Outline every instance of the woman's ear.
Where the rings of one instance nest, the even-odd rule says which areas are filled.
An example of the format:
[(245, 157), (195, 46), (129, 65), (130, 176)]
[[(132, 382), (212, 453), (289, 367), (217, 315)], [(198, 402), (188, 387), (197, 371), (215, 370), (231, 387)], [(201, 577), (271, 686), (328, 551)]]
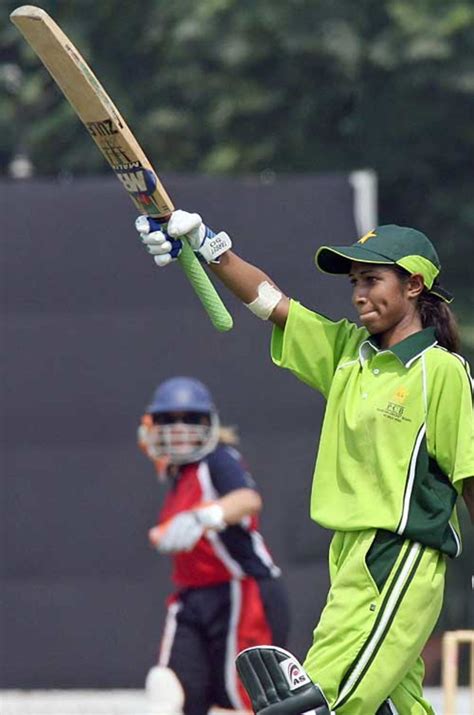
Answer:
[(419, 296), (423, 291), (425, 287), (424, 283), (424, 279), (421, 273), (415, 273), (410, 275), (407, 284), (408, 292), (408, 296), (415, 298)]

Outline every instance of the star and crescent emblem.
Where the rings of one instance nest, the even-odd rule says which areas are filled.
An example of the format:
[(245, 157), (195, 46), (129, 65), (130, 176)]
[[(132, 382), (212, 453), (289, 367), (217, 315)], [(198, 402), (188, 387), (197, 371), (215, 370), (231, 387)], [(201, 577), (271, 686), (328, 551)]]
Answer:
[(376, 237), (376, 235), (375, 230), (371, 230), (362, 237), (356, 242), (359, 244), (364, 244), (368, 239), (372, 237)]

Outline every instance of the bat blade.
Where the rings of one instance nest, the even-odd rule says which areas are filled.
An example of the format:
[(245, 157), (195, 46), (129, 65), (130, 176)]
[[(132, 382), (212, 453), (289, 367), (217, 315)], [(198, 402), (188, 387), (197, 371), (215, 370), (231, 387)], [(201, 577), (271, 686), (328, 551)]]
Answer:
[(83, 123), (139, 210), (159, 218), (166, 218), (174, 209), (173, 203), (159, 180), (146, 156), (117, 108), (81, 54), (51, 17), (43, 10), (34, 6), (22, 6), (11, 13), (11, 20), (22, 33), (29, 44), (41, 60)]
[[(27, 5), (18, 8), (11, 13), (10, 17), (44, 65), (84, 125), (134, 203), (140, 213), (147, 214), (165, 222), (174, 209), (173, 203), (140, 145), (112, 100), (86, 61), (74, 45), (53, 19), (42, 9), (35, 6)], [(222, 331), (232, 328), (232, 318), (223, 304), (212, 283), (187, 243), (183, 240), (183, 250), (180, 255), (179, 261), (216, 328)]]

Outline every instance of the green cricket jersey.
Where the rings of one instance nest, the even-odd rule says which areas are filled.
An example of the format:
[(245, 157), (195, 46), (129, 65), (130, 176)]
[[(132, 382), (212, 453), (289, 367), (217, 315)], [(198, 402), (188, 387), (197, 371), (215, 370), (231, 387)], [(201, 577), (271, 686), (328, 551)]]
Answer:
[(367, 331), (346, 320), (334, 322), (292, 301), (284, 330), (274, 326), (271, 347), (272, 359), (276, 365), (289, 369), (301, 380), (324, 395), (327, 403), (314, 474), (311, 503), (311, 517), (324, 527), (339, 531), (350, 531), (378, 528), (388, 530), (455, 556), (461, 552), (461, 540), (455, 505), (463, 480), (474, 475), (474, 429), (472, 403), (472, 386), (467, 362), (460, 356), (450, 353), (438, 345), (432, 328), (425, 329), (407, 338), (388, 350), (381, 350)]

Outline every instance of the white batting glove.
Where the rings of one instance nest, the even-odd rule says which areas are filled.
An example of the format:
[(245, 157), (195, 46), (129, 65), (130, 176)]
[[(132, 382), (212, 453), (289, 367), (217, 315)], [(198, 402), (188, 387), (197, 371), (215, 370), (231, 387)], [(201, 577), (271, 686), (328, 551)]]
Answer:
[(161, 553), (174, 553), (182, 551), (191, 551), (207, 530), (220, 531), (226, 527), (222, 507), (215, 503), (207, 506), (193, 510), (182, 512), (164, 524), (150, 530), (149, 535), (150, 542)]
[(155, 263), (160, 267), (166, 266), (178, 257), (182, 249), (182, 243), (181, 239), (185, 237), (200, 260), (206, 263), (217, 263), (221, 255), (232, 247), (232, 242), (229, 236), (224, 231), (217, 234), (204, 224), (199, 214), (180, 210), (173, 212), (167, 225), (161, 224), (154, 218), (146, 216), (140, 216), (136, 219), (135, 226), (143, 243), (150, 254), (154, 256)]

